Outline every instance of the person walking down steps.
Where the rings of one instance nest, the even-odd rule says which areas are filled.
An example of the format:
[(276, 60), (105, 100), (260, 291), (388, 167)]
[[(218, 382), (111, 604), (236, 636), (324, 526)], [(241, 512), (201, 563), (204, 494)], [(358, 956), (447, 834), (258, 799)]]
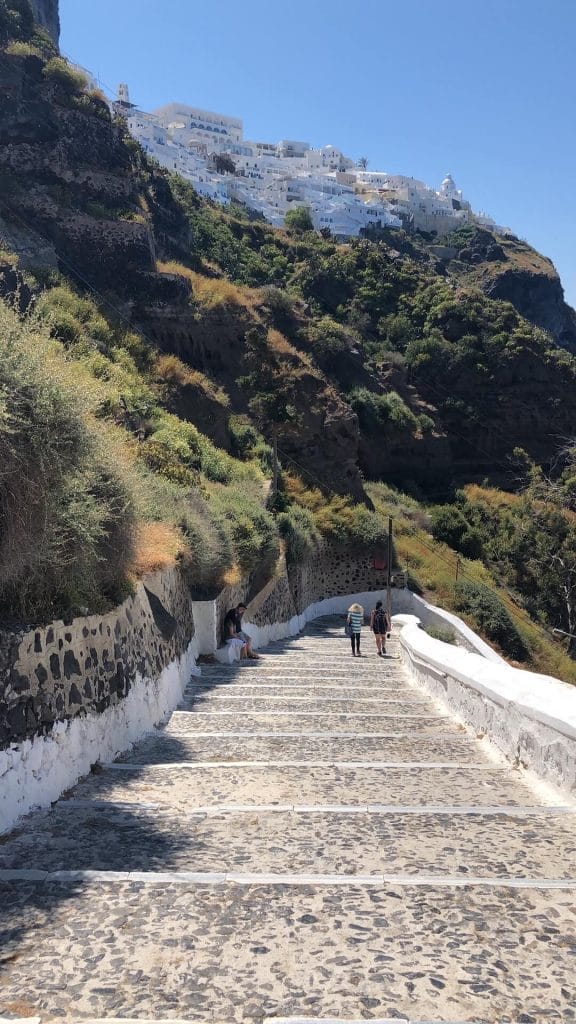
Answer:
[(364, 620), (364, 609), (360, 604), (354, 603), (349, 607), (347, 622), (350, 630), (350, 634), (352, 650), (352, 655), (360, 657), (360, 644), (361, 630)]
[(386, 637), (390, 634), (391, 628), (391, 624), (389, 615), (387, 611), (383, 606), (383, 602), (379, 599), (371, 614), (370, 625), (375, 637), (377, 648), (377, 654), (380, 656), (386, 656)]

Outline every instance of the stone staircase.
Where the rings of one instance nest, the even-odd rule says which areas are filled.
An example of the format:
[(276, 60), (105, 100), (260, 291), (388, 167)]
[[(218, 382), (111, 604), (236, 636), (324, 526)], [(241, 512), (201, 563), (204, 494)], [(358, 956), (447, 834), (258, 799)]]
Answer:
[(46, 813), (35, 814), (0, 844), (0, 889), (3, 940), (0, 955), (0, 1016), (89, 1022), (99, 1020), (235, 1022), (406, 1021), (430, 1024), (576, 1021), (576, 811), (503, 761), (413, 685), (398, 657), (396, 637), (389, 643), (390, 658), (379, 659), (367, 630), (362, 658), (353, 660), (339, 620), (312, 623), (303, 636), (269, 646), (260, 661), (230, 667), (206, 666), (169, 722), (113, 765), (101, 766)]

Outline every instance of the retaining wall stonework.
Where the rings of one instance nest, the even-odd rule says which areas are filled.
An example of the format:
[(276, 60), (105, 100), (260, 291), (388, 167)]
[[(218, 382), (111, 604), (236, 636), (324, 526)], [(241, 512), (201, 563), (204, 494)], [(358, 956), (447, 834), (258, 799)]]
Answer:
[(0, 639), (0, 748), (8, 743), (48, 733), (56, 722), (68, 721), (78, 716), (102, 713), (106, 708), (126, 698), (137, 678), (157, 678), (165, 668), (185, 651), (194, 635), (192, 601), (179, 573), (175, 569), (152, 576), (138, 586), (135, 594), (107, 615), (78, 618), (67, 624), (57, 621), (46, 627), (19, 634), (3, 633)]
[(49, 804), (99, 760), (111, 760), (173, 711), (195, 667), (196, 649), (191, 597), (180, 575), (175, 569), (159, 573), (139, 584), (134, 595), (107, 615), (78, 618), (68, 625), (59, 620), (44, 628), (18, 634), (4, 634), (0, 639), (0, 833), (13, 825), (18, 817), (32, 808)]

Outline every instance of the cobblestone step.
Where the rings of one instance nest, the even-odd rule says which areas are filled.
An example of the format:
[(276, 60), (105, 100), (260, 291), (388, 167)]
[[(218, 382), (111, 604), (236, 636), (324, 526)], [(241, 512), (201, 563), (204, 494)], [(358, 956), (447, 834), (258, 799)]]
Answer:
[(178, 720), (181, 711), (240, 714), (270, 712), (276, 715), (280, 713), (341, 715), (356, 714), (409, 715), (439, 714), (434, 701), (418, 694), (403, 697), (397, 694), (386, 697), (374, 695), (370, 696), (364, 693), (357, 697), (335, 696), (331, 690), (329, 696), (308, 691), (307, 695), (287, 696), (282, 693), (270, 693), (263, 690), (255, 695), (253, 690), (248, 690), (243, 693), (222, 693), (213, 690), (209, 692), (200, 692), (183, 701), (172, 717), (172, 721)]
[(364, 658), (352, 660), (339, 618), (321, 622), (301, 638), (270, 646), (260, 661), (229, 667), (209, 665), (188, 686), (181, 710), (118, 762), (95, 771), (49, 813), (34, 815), (0, 845), (0, 897), (4, 911), (0, 1013), (73, 1021), (194, 1022), (198, 1024), (342, 1024), (364, 1020), (426, 1024), (498, 1024), (576, 1020), (574, 974), (576, 959), (576, 813), (496, 757), (491, 747), (458, 726), (413, 686), (390, 641), (390, 659), (377, 659), (372, 636), (363, 635)]
[(204, 735), (228, 733), (252, 734), (285, 733), (303, 736), (307, 734), (373, 734), (377, 735), (406, 731), (413, 735), (422, 732), (457, 733), (461, 731), (456, 723), (447, 716), (442, 716), (434, 710), (416, 708), (400, 709), (396, 707), (384, 710), (363, 710), (344, 713), (332, 710), (318, 711), (286, 711), (282, 710), (251, 711), (240, 708), (230, 711), (203, 710), (192, 707), (188, 712), (172, 719), (168, 732), (172, 734), (180, 733)]
[(366, 811), (364, 807), (310, 807), (299, 810), (236, 807), (224, 812), (210, 805), (205, 811), (160, 813), (153, 807), (138, 811), (126, 807), (80, 805), (63, 803), (0, 848), (0, 871), (19, 869), (42, 871), (149, 871), (238, 872), (280, 874), (370, 876), (381, 874), (404, 876), (540, 879), (576, 879), (576, 810), (571, 814), (557, 810), (526, 808), (497, 812), (474, 813), (470, 807), (386, 809)]
[(76, 788), (75, 794), (79, 799), (102, 798), (118, 801), (152, 802), (170, 806), (177, 812), (211, 804), (334, 803), (373, 803), (415, 805), (430, 804), (519, 805), (535, 805), (543, 803), (525, 782), (521, 773), (495, 767), (488, 761), (484, 767), (410, 768), (401, 769), (365, 767), (349, 768), (338, 766), (315, 767), (308, 764), (299, 767), (263, 765), (225, 767), (218, 763), (191, 771), (174, 769), (168, 772), (151, 768), (143, 772), (106, 771), (96, 775), (92, 774)]
[(168, 882), (147, 886), (137, 881), (111, 884), (17, 884), (1, 886), (5, 940), (1, 1009), (22, 999), (45, 1015), (77, 1019), (109, 1016), (173, 1017), (240, 1022), (315, 1014), (323, 1018), (416, 1017), (421, 1020), (500, 1020), (532, 1017), (537, 1021), (574, 1021), (574, 892), (565, 890), (451, 888), (396, 886), (303, 887), (172, 884)]
[(295, 711), (308, 703), (322, 706), (340, 702), (357, 703), (379, 707), (383, 709), (387, 706), (395, 707), (399, 702), (414, 708), (423, 707), (435, 702), (424, 694), (413, 690), (387, 689), (377, 689), (371, 686), (360, 686), (356, 687), (324, 685), (283, 687), (280, 683), (263, 683), (244, 685), (239, 683), (234, 686), (216, 686), (191, 688), (184, 693), (184, 700), (199, 703), (215, 703), (216, 708), (237, 708), (241, 700), (245, 709), (266, 707), (266, 701), (270, 702), (270, 708), (283, 708)]
[(311, 733), (307, 736), (294, 732), (289, 735), (218, 736), (216, 732), (209, 736), (176, 736), (161, 732), (145, 740), (119, 761), (136, 765), (149, 765), (176, 762), (278, 761), (319, 762), (353, 761), (358, 762), (406, 762), (477, 763), (482, 757), (480, 745), (468, 735), (421, 730), (416, 736), (411, 728), (398, 737), (376, 736), (360, 732), (348, 737), (341, 734), (319, 736)]

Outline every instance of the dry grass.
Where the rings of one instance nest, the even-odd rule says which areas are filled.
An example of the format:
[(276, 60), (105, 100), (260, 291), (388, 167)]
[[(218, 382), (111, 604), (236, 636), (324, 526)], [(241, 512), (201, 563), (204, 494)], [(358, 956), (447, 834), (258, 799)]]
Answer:
[(513, 507), (519, 504), (522, 497), (518, 494), (499, 490), (494, 488), (484, 487), (474, 484), (464, 486), (464, 491), (468, 499), (472, 502), (481, 501), (495, 507)]
[(175, 566), (180, 557), (186, 553), (186, 545), (182, 536), (176, 528), (166, 523), (157, 522), (140, 523), (137, 530), (134, 561), (131, 567), (132, 572), (138, 579), (148, 574)]
[(192, 386), (202, 391), (212, 399), (227, 407), (229, 403), (229, 398), (224, 391), (205, 375), (201, 372), (188, 366), (175, 355), (162, 355), (156, 361), (153, 372), (155, 380), (166, 384), (170, 387), (177, 387)]
[(1, 264), (15, 268), (18, 264), (19, 261), (17, 256), (13, 253), (5, 249), (0, 245), (0, 264)]
[(244, 575), (240, 567), (236, 563), (227, 569), (223, 576), (223, 584), (229, 587), (238, 585), (242, 580)]
[(159, 273), (164, 274), (175, 275), (183, 277), (190, 281), (191, 284), (194, 284), (194, 278), (196, 275), (186, 266), (176, 261), (157, 261), (156, 268)]
[(194, 272), (190, 271), (193, 284), (195, 298), (201, 306), (207, 309), (212, 309), (224, 306), (239, 306), (247, 309), (254, 313), (261, 302), (259, 291), (236, 285), (223, 278), (208, 278)]

